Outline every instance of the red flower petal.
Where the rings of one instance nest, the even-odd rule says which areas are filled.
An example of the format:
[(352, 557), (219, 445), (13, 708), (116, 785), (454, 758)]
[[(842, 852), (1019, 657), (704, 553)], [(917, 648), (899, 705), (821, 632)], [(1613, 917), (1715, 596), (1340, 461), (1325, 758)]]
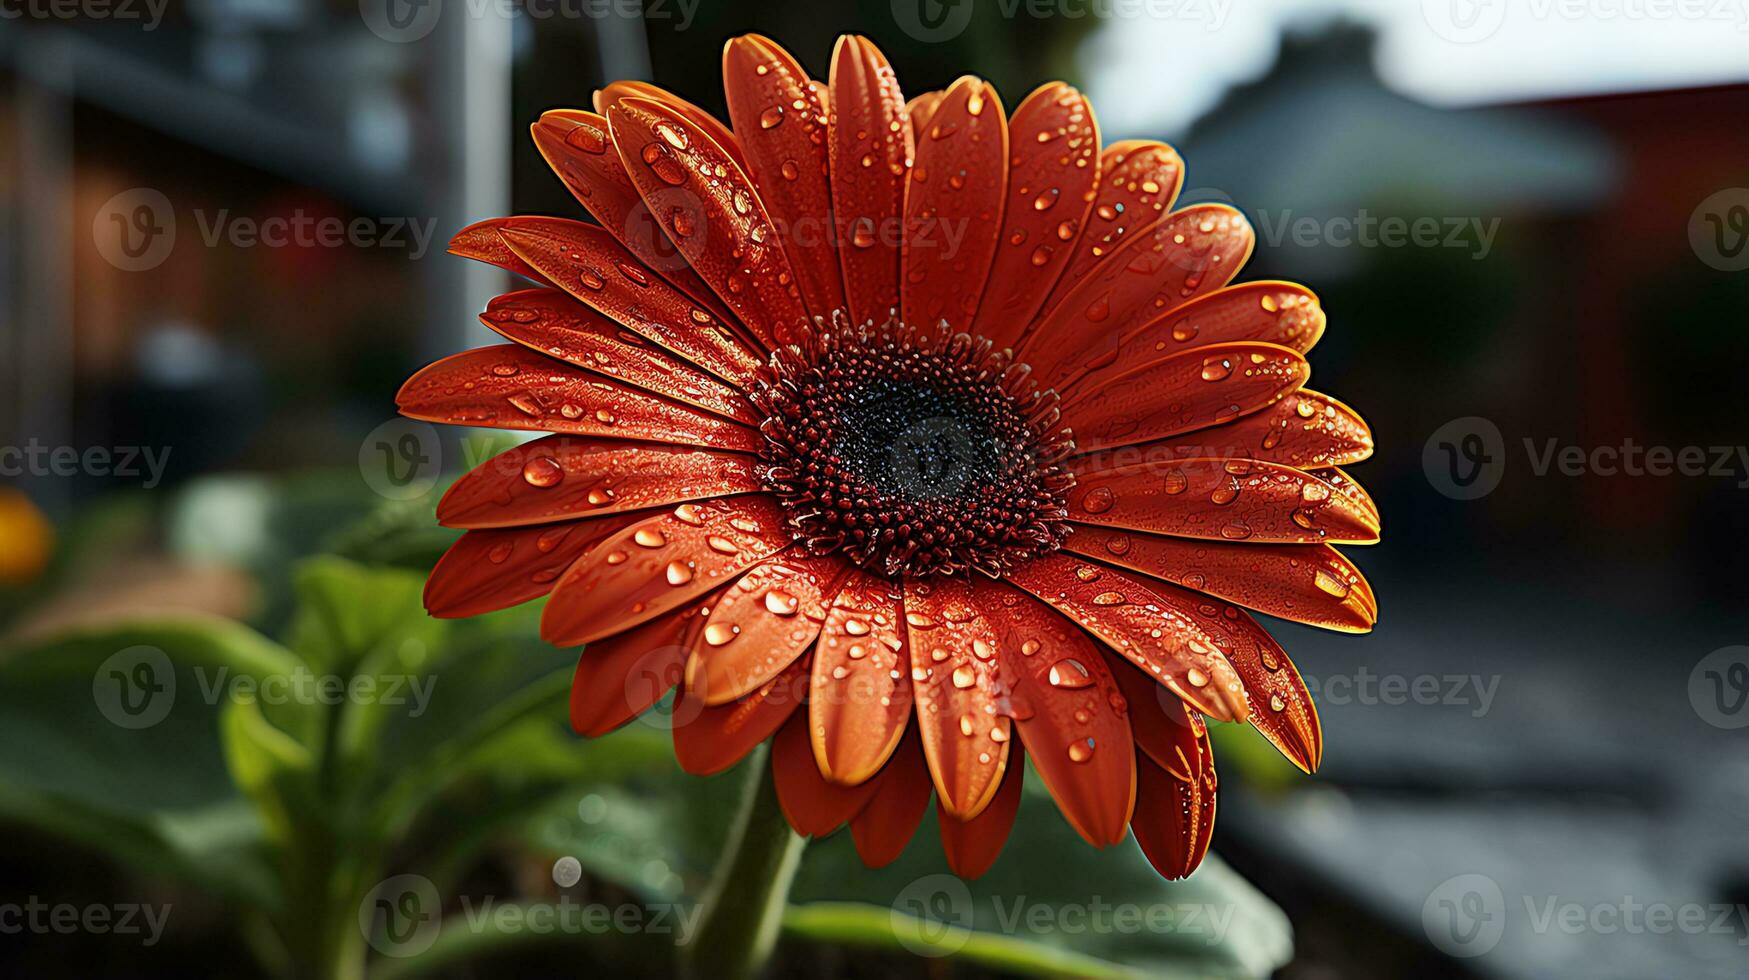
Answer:
[(910, 669), (922, 743), (936, 790), (948, 812), (962, 821), (976, 817), (991, 801), (999, 788), (1013, 732), (999, 669), (997, 621), (983, 614), (974, 593), (975, 584), (962, 579), (940, 577), (929, 581), (905, 581), (905, 614), (909, 629)]
[(997, 246), (1007, 187), (1009, 147), (1005, 114), (995, 87), (968, 75), (955, 82), (944, 96), (925, 131), (916, 134), (915, 159), (904, 194), (905, 233), (901, 251), (901, 304), (903, 321), (915, 325), (932, 325), (944, 319), (954, 331), (966, 331), (973, 322)]
[(908, 101), (906, 109), (913, 135), (922, 132), (940, 104), (946, 92), (938, 90), (921, 93)]
[(900, 222), (907, 168), (912, 152), (910, 117), (893, 71), (884, 56), (865, 37), (841, 36), (834, 51), (830, 74), (830, 121), (828, 129), (831, 189), (847, 303), (852, 322), (883, 321), (899, 304)]
[(1192, 617), (1204, 629), (1217, 638), (1223, 652), (1239, 675), (1252, 708), (1247, 719), (1296, 766), (1309, 774), (1320, 764), (1322, 751), (1321, 727), (1313, 700), (1298, 671), (1277, 642), (1248, 615), (1235, 607), (1164, 585), (1157, 591), (1175, 608)]
[(517, 256), (504, 242), (499, 233), (514, 218), (495, 218), (474, 223), (456, 234), (448, 244), (448, 253), (493, 265), (551, 288), (554, 284), (544, 275)]
[(738, 387), (732, 386), (674, 356), (618, 323), (556, 289), (530, 289), (495, 297), (480, 318), (485, 326), (513, 341), (605, 377), (622, 380), (646, 390), (748, 424), (757, 425), (761, 420)]
[(1286, 348), (1256, 343), (1233, 343), (1164, 355), (1152, 354), (1118, 360), (1086, 377), (1084, 384), (1061, 406), (1062, 417), (1075, 433), (1077, 452), (1120, 461), (1129, 457), (1126, 453), (1097, 454), (1098, 450), (1154, 440), (1225, 423), (1261, 410), (1299, 388), (1311, 374), (1304, 356)]
[(900, 594), (882, 578), (857, 570), (851, 572), (832, 604), (814, 651), (808, 715), (813, 754), (822, 777), (844, 786), (867, 782), (889, 759), (899, 743), (910, 718), (913, 694), (909, 678)]
[(1092, 210), (1094, 193), (1099, 181), (1099, 131), (1090, 104), (1080, 92), (1058, 81), (1037, 88), (1016, 110), (1009, 125), (1013, 163), (1007, 184), (1007, 198), (994, 262), (971, 331), (1001, 347), (1011, 345), (1041, 310), (1046, 298), (1074, 255), (1076, 244)]
[(1316, 470), (1312, 474), (1371, 516), (1373, 526), (1377, 528), (1382, 520), (1376, 503), (1360, 484), (1339, 467), (1332, 467)]
[(793, 330), (808, 319), (778, 235), (748, 179), (737, 163), (705, 131), (666, 105), (632, 97), (615, 104), (608, 112), (609, 124), (624, 165), (652, 213), (695, 270), (747, 327), (767, 346), (788, 341)]
[(1023, 343), (1022, 351), (1030, 356), (1030, 347), (1042, 338), (1066, 332), (1091, 348), (1112, 346), (1135, 329), (1167, 311), (1226, 285), (1241, 270), (1255, 243), (1254, 233), (1242, 214), (1226, 205), (1200, 204), (1174, 212), (1143, 233), (1131, 235), (1106, 260), (1099, 263), (1050, 309)]
[(855, 847), (864, 865), (873, 868), (885, 866), (898, 858), (915, 833), (928, 809), (931, 792), (930, 774), (914, 730), (905, 739), (878, 775), (869, 781), (874, 788), (866, 806), (849, 821)]
[(499, 232), (507, 247), (578, 300), (617, 321), (639, 335), (738, 385), (744, 385), (759, 364), (751, 345), (739, 338), (726, 322), (640, 265), (619, 243), (596, 226), (558, 219), (506, 219)]
[(433, 569), (424, 588), (424, 604), (430, 615), (440, 618), (462, 618), (506, 608), (547, 594), (565, 571), (596, 544), (642, 518), (645, 514), (624, 514), (595, 519), (525, 527), (469, 531), (449, 548)]
[(796, 711), (777, 733), (772, 742), (771, 767), (780, 807), (791, 826), (798, 834), (815, 837), (828, 835), (854, 817), (867, 803), (878, 785), (870, 779), (856, 786), (845, 786), (829, 782), (821, 775), (810, 742), (808, 713)]
[(714, 589), (790, 543), (780, 506), (766, 495), (752, 495), (679, 506), (674, 511), (648, 516), (599, 544), (599, 558), (577, 563), (559, 582), (542, 616), (542, 637), (557, 645), (578, 644), (609, 636), (679, 607)]
[(1011, 745), (1009, 761), (1000, 788), (992, 801), (978, 816), (969, 821), (961, 821), (954, 817), (937, 801), (937, 817), (944, 853), (950, 867), (957, 876), (968, 879), (980, 877), (993, 865), (1009, 835), (1022, 797), (1025, 767), (1023, 750), (1020, 745)]
[(1173, 438), (1138, 444), (1133, 448), (1147, 458), (1248, 457), (1310, 470), (1357, 462), (1372, 456), (1374, 445), (1369, 427), (1353, 410), (1332, 397), (1301, 388), (1261, 410), (1224, 425)]
[(1008, 579), (1051, 605), (1150, 674), (1199, 711), (1222, 720), (1244, 720), (1248, 708), (1238, 676), (1209, 635), (1183, 615), (1166, 607), (1155, 589), (1128, 573), (1085, 562), (1060, 552), (1037, 559), (1011, 570)]
[(730, 318), (727, 310), (687, 263), (661, 226), (657, 224), (628, 176), (613, 143), (606, 117), (577, 109), (553, 109), (544, 113), (530, 129), (539, 152), (585, 210), (645, 267), (655, 271), (691, 299), (707, 307), (713, 316), (726, 323)]
[(759, 491), (755, 457), (748, 455), (555, 434), (505, 451), (456, 480), (437, 506), (438, 522), (451, 527), (484, 528), (543, 523)]
[(736, 162), (744, 172), (749, 169), (740, 142), (727, 126), (713, 115), (695, 104), (667, 90), (648, 82), (633, 80), (618, 80), (609, 83), (594, 94), (593, 103), (598, 113), (606, 116), (610, 107), (634, 98), (657, 103), (705, 133)]
[(701, 627), (708, 601), (672, 611), (621, 635), (590, 645), (582, 651), (571, 689), (570, 716), (573, 729), (586, 737), (599, 737), (630, 721), (662, 699), (679, 682), (684, 660)]
[(805, 660), (799, 659), (741, 699), (717, 706), (706, 705), (688, 683), (680, 685), (670, 718), (676, 759), (684, 771), (696, 775), (712, 775), (734, 766), (760, 743), (773, 736), (806, 699), (808, 669)]
[[(1122, 840), (1134, 801), (1134, 765), (1128, 708), (1094, 641), (1069, 619), (1024, 593), (1000, 583), (983, 583), (976, 594), (984, 613), (997, 625), (1003, 673), (1010, 687), (1011, 707), (1021, 739), (1048, 790), (1071, 825), (1093, 846), (1105, 846)], [(1010, 769), (1022, 763), (1018, 754), (1009, 759)]]
[(503, 345), (464, 352), (431, 364), (406, 381), (396, 398), (401, 415), (428, 421), (516, 430), (534, 430), (677, 443), (727, 450), (756, 451), (763, 443), (755, 430), (693, 407), (617, 384), (517, 345)]
[(1314, 475), (1287, 466), (1248, 459), (1190, 459), (1083, 470), (1077, 465), (1078, 484), (1068, 493), (1068, 508), (1073, 520), (1089, 524), (1201, 539), (1269, 543), (1375, 543), (1378, 539), (1378, 519)]
[(1169, 881), (1186, 877), (1198, 867), (1206, 855), (1212, 835), (1216, 806), (1216, 782), (1207, 740), (1205, 735), (1195, 746), (1204, 766), (1201, 771), (1185, 771), (1183, 764), (1164, 769), (1146, 756), (1137, 756), (1138, 779), (1136, 812), (1132, 824), (1138, 843), (1152, 866)]
[(752, 692), (797, 660), (812, 646), (849, 565), (833, 556), (815, 557), (793, 546), (749, 571), (712, 611), (702, 644), (688, 665), (687, 685), (706, 705), (721, 705)]
[(1119, 358), (1193, 349), (1216, 344), (1250, 341), (1273, 344), (1306, 353), (1322, 334), (1326, 319), (1315, 295), (1301, 285), (1271, 281), (1257, 281), (1228, 286), (1166, 311), (1108, 344), (1087, 344), (1087, 338), (1068, 333), (1039, 337), (1028, 349), (1028, 360), (1040, 378), (1052, 381), (1062, 393), (1073, 387), (1085, 372), (1098, 369)]
[(807, 309), (815, 315), (826, 316), (846, 305), (831, 217), (831, 194), (824, 134), (828, 116), (823, 87), (810, 80), (800, 63), (773, 41), (757, 34), (732, 39), (724, 48), (723, 76), (729, 113), (747, 156), (749, 173), (781, 239)]
[(1092, 212), (1075, 244), (1073, 259), (1040, 309), (1048, 311), (1058, 304), (1082, 279), (1111, 256), (1129, 236), (1145, 232), (1166, 216), (1176, 199), (1184, 178), (1184, 162), (1173, 147), (1156, 141), (1126, 140), (1107, 146), (1101, 154), (1098, 191)]
[(1080, 526), (1064, 546), (1069, 550), (1289, 620), (1340, 631), (1363, 632), (1371, 629), (1377, 618), (1377, 601), (1361, 573), (1350, 561), (1328, 545), (1217, 544), (1189, 539)]

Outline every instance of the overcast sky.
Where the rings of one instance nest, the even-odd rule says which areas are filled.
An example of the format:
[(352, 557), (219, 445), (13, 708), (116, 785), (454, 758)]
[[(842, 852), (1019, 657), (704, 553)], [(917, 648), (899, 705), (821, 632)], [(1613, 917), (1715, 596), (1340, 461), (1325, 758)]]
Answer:
[(1108, 11), (1080, 54), (1084, 73), (1104, 128), (1114, 133), (1146, 131), (1177, 135), (1234, 83), (1253, 79), (1268, 69), (1282, 28), (1341, 15), (1375, 26), (1381, 34), (1378, 68), (1387, 85), (1436, 104), (1460, 105), (1559, 96), (1749, 81), (1749, 0), (1055, 0), (1064, 11), (1094, 9)]

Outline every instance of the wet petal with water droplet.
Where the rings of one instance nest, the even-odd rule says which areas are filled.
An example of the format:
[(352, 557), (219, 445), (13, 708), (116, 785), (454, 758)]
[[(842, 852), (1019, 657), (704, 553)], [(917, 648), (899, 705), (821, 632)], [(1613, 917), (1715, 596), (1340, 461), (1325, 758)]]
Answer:
[[(1075, 254), (1092, 212), (1094, 193), (1099, 181), (1100, 136), (1091, 105), (1081, 93), (1059, 81), (1040, 86), (1019, 105), (1009, 126), (1012, 162), (1005, 209), (994, 262), (978, 310), (973, 333), (991, 339), (998, 348), (1012, 344), (1043, 307), (1044, 302)], [(1035, 204), (1047, 190), (1055, 203), (1041, 209)]]
[(641, 99), (658, 103), (704, 132), (745, 171), (748, 163), (739, 140), (724, 123), (706, 110), (670, 91), (648, 82), (635, 80), (615, 80), (595, 93), (593, 102), (598, 113), (608, 116), (608, 108), (629, 99)]
[[(1067, 494), (1071, 514), (1082, 523), (1191, 538), (1256, 543), (1333, 544), (1369, 544), (1378, 541), (1378, 518), (1316, 476), (1281, 464), (1245, 459), (1198, 458), (1133, 464), (1109, 469), (1096, 468), (1101, 457), (1095, 454), (1074, 462), (1079, 484)], [(1082, 497), (1096, 487), (1109, 488), (1114, 498), (1110, 506), (1094, 514), (1079, 506)]]
[[(791, 547), (749, 571), (713, 610), (704, 639), (688, 665), (687, 684), (707, 705), (720, 705), (750, 693), (803, 655), (816, 640), (830, 604), (849, 567), (835, 556), (810, 557), (798, 547)], [(781, 595), (786, 601), (773, 605), (772, 595)]]
[(832, 603), (814, 650), (809, 709), (809, 721), (813, 751), (822, 775), (834, 782), (849, 785), (865, 782), (891, 757), (910, 720), (913, 698), (900, 595), (884, 578), (852, 570)]
[(427, 421), (505, 429), (545, 431), (695, 445), (724, 450), (755, 451), (764, 443), (755, 430), (712, 413), (614, 382), (517, 345), (504, 345), (463, 352), (429, 365), (408, 380), (397, 395), (397, 405), (402, 415)]
[(1241, 680), (1251, 707), (1249, 720), (1284, 756), (1305, 772), (1311, 773), (1320, 765), (1322, 750), (1321, 728), (1313, 699), (1302, 678), (1279, 644), (1248, 615), (1230, 604), (1216, 603), (1164, 584), (1158, 589), (1162, 597), (1219, 640), (1221, 647)]
[(1085, 582), (1074, 573), (1086, 561), (1060, 552), (1024, 564), (1010, 573), (1009, 580), (1056, 608), (1121, 655), (1144, 669), (1201, 712), (1222, 720), (1243, 720), (1248, 708), (1239, 679), (1212, 637), (1186, 616), (1165, 606), (1156, 591), (1143, 579), (1118, 569), (1106, 569), (1096, 582)]
[[(615, 513), (683, 502), (760, 491), (755, 458), (750, 455), (555, 434), (505, 451), (458, 479), (445, 494), (436, 509), (439, 522), (451, 527), (482, 528), (544, 523), (597, 514)], [(557, 476), (530, 482), (531, 466), (550, 466)]]
[[(1127, 703), (1118, 690), (1092, 638), (1068, 618), (1021, 591), (999, 582), (979, 591), (983, 611), (995, 625), (1005, 652), (1003, 667), (1020, 738), (1051, 795), (1075, 830), (1097, 847), (1122, 841), (1133, 803), (1133, 754)], [(1076, 678), (1071, 687), (1060, 683), (1066, 677)], [(1019, 764), (1018, 756), (1010, 761), (1011, 768)]]
[(1369, 428), (1356, 412), (1332, 397), (1301, 388), (1257, 412), (1217, 428), (1141, 444), (1133, 447), (1147, 458), (1183, 458), (1214, 455), (1254, 458), (1309, 470), (1358, 462), (1371, 456), (1375, 445)]
[(1255, 243), (1255, 236), (1243, 214), (1227, 205), (1199, 204), (1172, 213), (1145, 233), (1133, 235), (1088, 273), (1043, 316), (1019, 353), (1030, 364), (1031, 348), (1048, 337), (1074, 337), (1093, 350), (1094, 363), (1106, 353), (1100, 346), (1112, 347), (1139, 327), (1165, 312), (1226, 285), (1241, 270)]
[[(809, 312), (826, 317), (845, 305), (842, 280), (830, 222), (831, 200), (825, 133), (828, 118), (823, 87), (811, 81), (799, 62), (768, 37), (747, 35), (730, 40), (724, 51), (723, 75), (730, 118), (743, 142), (751, 178), (776, 229)], [(778, 125), (766, 126), (773, 108), (780, 110)]]
[(981, 611), (977, 591), (988, 583), (939, 576), (922, 587), (915, 579), (906, 582), (905, 607), (909, 622), (910, 667), (923, 745), (938, 795), (948, 812), (963, 821), (977, 816), (995, 796), (1009, 755), (1011, 720), (1005, 713), (1003, 657), (994, 620)]
[[(1184, 351), (1138, 353), (1135, 358), (1121, 358), (1085, 377), (1074, 393), (1068, 394), (1061, 410), (1064, 422), (1074, 430), (1078, 451), (1084, 453), (1158, 439), (1228, 423), (1265, 408), (1298, 389), (1309, 377), (1309, 367), (1303, 356), (1286, 348), (1256, 343), (1235, 343)], [(1206, 433), (1210, 447), (1194, 455), (1224, 455), (1217, 447), (1230, 446), (1223, 428)]]
[(950, 814), (938, 799), (936, 808), (943, 849), (950, 868), (961, 878), (970, 879), (982, 876), (997, 859), (1008, 837), (1017, 814), (1022, 794), (1025, 770), (1024, 753), (1020, 745), (1011, 745), (1009, 758), (999, 790), (988, 806), (970, 821), (962, 821)]
[(740, 761), (760, 743), (771, 737), (805, 702), (808, 682), (808, 664), (799, 658), (778, 674), (741, 698), (716, 706), (705, 705), (690, 684), (681, 684), (670, 718), (676, 759), (684, 771), (696, 775), (709, 775), (724, 771)]
[(601, 228), (583, 223), (541, 218), (507, 219), (499, 231), (501, 239), (518, 257), (535, 267), (574, 298), (615, 320), (634, 332), (726, 380), (744, 386), (759, 364), (753, 341), (740, 338), (731, 327), (731, 323), (653, 275)]
[(1088, 344), (1085, 338), (1070, 334), (1040, 337), (1028, 349), (1026, 357), (1040, 379), (1056, 384), (1060, 391), (1073, 386), (1081, 376), (1120, 357), (1136, 358), (1149, 352), (1161, 354), (1213, 345), (1248, 341), (1273, 344), (1305, 354), (1322, 334), (1326, 319), (1316, 296), (1303, 286), (1277, 281), (1255, 281), (1225, 287), (1181, 305), (1175, 305), (1121, 335), (1112, 343)]
[[(720, 586), (790, 543), (780, 505), (767, 496), (750, 495), (693, 504), (645, 518), (604, 541), (597, 549), (604, 554), (618, 550), (629, 557), (616, 563), (592, 560), (576, 563), (556, 586), (542, 616), (542, 638), (559, 645), (589, 642), (618, 632), (662, 614)], [(732, 553), (709, 545), (717, 537), (737, 546)]]
[(912, 150), (910, 118), (894, 72), (881, 52), (865, 37), (842, 36), (835, 47), (830, 73), (830, 121), (828, 132), (832, 200), (847, 303), (852, 322), (881, 321), (899, 305), (899, 243), (904, 192)]
[(589, 214), (646, 267), (659, 272), (663, 278), (692, 299), (709, 307), (713, 315), (726, 321), (730, 314), (680, 255), (662, 228), (653, 221), (616, 152), (605, 116), (576, 109), (556, 109), (545, 112), (531, 128), (535, 144), (547, 163)]
[(1381, 520), (1380, 512), (1376, 503), (1361, 485), (1339, 467), (1331, 467), (1314, 470), (1310, 473), (1370, 516), (1374, 527), (1380, 526)]
[(1078, 237), (1072, 259), (1041, 308), (1041, 312), (1050, 311), (1089, 273), (1109, 259), (1129, 237), (1148, 231), (1168, 214), (1184, 180), (1184, 163), (1177, 151), (1167, 144), (1145, 140), (1128, 140), (1115, 143), (1101, 151), (1100, 181), (1086, 225)]
[(748, 424), (757, 425), (761, 420), (739, 388), (687, 363), (619, 323), (556, 289), (532, 289), (495, 297), (480, 318), (482, 323), (510, 340), (608, 378), (622, 380), (643, 389)]
[(825, 780), (817, 763), (809, 734), (810, 724), (808, 712), (795, 711), (772, 740), (771, 767), (779, 804), (788, 822), (798, 834), (815, 837), (829, 834), (853, 818), (868, 803), (878, 783), (869, 779), (856, 786), (845, 786)]
[(709, 605), (709, 599), (677, 609), (620, 635), (587, 646), (580, 655), (570, 694), (570, 718), (573, 729), (586, 737), (599, 737), (631, 720), (661, 700), (679, 682), (686, 652), (703, 623), (702, 613)]
[(430, 614), (439, 618), (462, 618), (502, 609), (546, 595), (565, 571), (595, 545), (646, 515), (624, 514), (596, 519), (532, 526), (468, 531), (450, 547), (432, 570), (424, 589), (424, 604)]
[(865, 866), (872, 868), (885, 866), (898, 858), (915, 833), (928, 809), (932, 785), (917, 733), (914, 729), (909, 731), (889, 761), (870, 782), (875, 787), (866, 806), (850, 822), (854, 845)]
[[(744, 171), (707, 134), (663, 104), (630, 97), (609, 108), (609, 123), (629, 174), (654, 215), (695, 270), (744, 324), (767, 346), (789, 341), (794, 330), (808, 320), (790, 264), (778, 242), (772, 223)], [(666, 171), (645, 159), (654, 148), (670, 169)], [(692, 234), (677, 234), (676, 221), (690, 222)]]
[[(1197, 758), (1166, 768), (1144, 753), (1137, 753), (1137, 804), (1132, 824), (1138, 843), (1152, 866), (1170, 881), (1186, 877), (1199, 866), (1209, 849), (1216, 810), (1216, 789), (1212, 753), (1205, 731), (1190, 746)], [(1201, 730), (1200, 719), (1191, 718), (1191, 723)]]
[(905, 235), (901, 251), (901, 305), (904, 322), (929, 326), (945, 319), (954, 331), (971, 327), (998, 244), (1007, 186), (1009, 144), (1005, 117), (994, 86), (968, 75), (952, 84), (934, 113), (927, 134), (917, 139), (916, 156), (904, 197)]

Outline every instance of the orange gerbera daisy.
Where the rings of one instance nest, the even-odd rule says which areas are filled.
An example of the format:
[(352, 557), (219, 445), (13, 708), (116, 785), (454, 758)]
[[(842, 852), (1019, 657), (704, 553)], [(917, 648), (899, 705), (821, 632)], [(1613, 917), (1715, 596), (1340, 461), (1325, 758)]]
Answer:
[(1184, 170), (1171, 146), (1140, 140), (1103, 147), (1086, 97), (1061, 82), (1039, 87), (1009, 117), (992, 86), (972, 76), (906, 102), (888, 63), (867, 39), (841, 39), (823, 86), (771, 40), (750, 35), (729, 42), (723, 61), (731, 126), (652, 84), (620, 81), (597, 93), (594, 111), (553, 109), (532, 127), (540, 151), (598, 225), (541, 216), (488, 220), (460, 232), (450, 250), (509, 269), (538, 285), (494, 299), (482, 320), (513, 343), (460, 353), (418, 372), (398, 395), (402, 413), (418, 419), (555, 433), (502, 454), (460, 479), (439, 504), (440, 521), (467, 531), (432, 572), (425, 599), (434, 616), (468, 616), (548, 595), (541, 632), (552, 644), (584, 645), (571, 698), (574, 727), (592, 737), (624, 724), (679, 685), (672, 720), (677, 759), (692, 773), (721, 772), (768, 738), (778, 800), (796, 832), (821, 836), (847, 823), (868, 864), (893, 860), (919, 825), (933, 793), (950, 866), (971, 877), (992, 863), (1016, 814), (1026, 754), (1071, 825), (1096, 847), (1135, 837), (1162, 875), (1188, 875), (1208, 848), (1217, 786), (1203, 717), (1250, 722), (1304, 771), (1317, 767), (1322, 736), (1308, 691), (1283, 650), (1241, 607), (1336, 630), (1369, 630), (1377, 604), (1358, 570), (1331, 545), (1376, 542), (1379, 511), (1340, 468), (1371, 454), (1367, 425), (1341, 402), (1302, 387), (1325, 317), (1309, 289), (1280, 281), (1229, 285), (1255, 243), (1240, 213), (1212, 203), (1171, 210)]

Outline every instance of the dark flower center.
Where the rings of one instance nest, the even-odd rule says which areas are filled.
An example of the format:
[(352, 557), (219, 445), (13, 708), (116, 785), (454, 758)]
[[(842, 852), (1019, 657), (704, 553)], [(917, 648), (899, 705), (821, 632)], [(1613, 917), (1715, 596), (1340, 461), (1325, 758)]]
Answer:
[(765, 414), (764, 483), (785, 504), (795, 536), (814, 554), (841, 552), (853, 562), (882, 574), (926, 575), (976, 569), (994, 577), (1019, 561), (1055, 550), (1069, 533), (1064, 496), (1074, 479), (1060, 464), (1073, 450), (1072, 437), (1059, 427), (1055, 392), (1037, 390), (1026, 370), (986, 341), (940, 329), (917, 329), (895, 322), (854, 327), (840, 317), (809, 330), (799, 345), (776, 352), (754, 386), (753, 401)]

